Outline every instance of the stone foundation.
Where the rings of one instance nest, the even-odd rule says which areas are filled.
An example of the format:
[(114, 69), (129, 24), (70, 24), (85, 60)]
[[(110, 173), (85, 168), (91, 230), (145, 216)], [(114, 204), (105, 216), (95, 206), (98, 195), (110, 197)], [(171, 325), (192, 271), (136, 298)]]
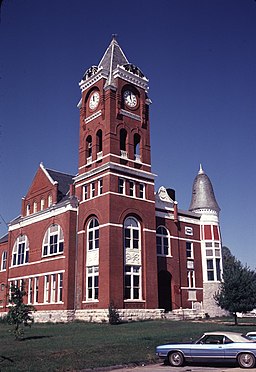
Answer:
[(205, 313), (209, 315), (211, 317), (217, 317), (226, 316), (228, 313), (224, 310), (219, 307), (214, 299), (214, 294), (218, 291), (220, 284), (218, 283), (204, 283), (203, 287), (204, 309)]

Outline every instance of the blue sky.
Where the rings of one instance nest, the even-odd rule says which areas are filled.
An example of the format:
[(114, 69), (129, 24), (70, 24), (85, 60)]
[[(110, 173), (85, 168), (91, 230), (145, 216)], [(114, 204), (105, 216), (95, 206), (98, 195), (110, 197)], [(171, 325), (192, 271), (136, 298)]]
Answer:
[[(76, 174), (78, 158), (79, 111), (76, 106), (80, 98), (79, 82), (87, 68), (99, 62), (114, 33), (129, 61), (137, 65), (150, 80), (151, 124), (152, 170), (157, 174), (156, 189), (162, 186), (176, 188), (176, 196), (180, 209), (187, 209), (190, 205), (192, 185), (201, 162), (205, 171), (212, 181), (216, 197), (221, 208), (221, 224), (223, 244), (228, 246), (234, 255), (252, 268), (256, 268), (256, 205), (255, 200), (256, 171), (256, 0), (146, 0), (123, 2), (119, 0), (98, 1), (66, 0), (4, 0), (2, 4), (0, 30), (0, 212), (6, 222), (20, 214), (21, 199), (26, 193), (41, 161), (47, 167), (61, 171)], [(0, 235), (6, 233), (6, 227), (1, 220)]]

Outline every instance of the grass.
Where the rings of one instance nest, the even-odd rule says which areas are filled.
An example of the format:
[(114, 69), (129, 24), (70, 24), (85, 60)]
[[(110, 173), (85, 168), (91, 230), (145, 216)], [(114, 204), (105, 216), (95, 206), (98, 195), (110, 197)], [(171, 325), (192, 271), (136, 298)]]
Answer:
[(256, 328), (256, 320), (253, 325), (248, 319), (244, 320), (239, 319), (240, 325), (234, 326), (232, 320), (225, 319), (225, 325), (216, 320), (209, 322), (203, 321), (198, 322), (180, 321), (154, 321), (130, 323), (115, 325), (86, 323), (78, 322), (67, 324), (35, 324), (29, 329), (25, 329), (25, 336), (23, 341), (15, 341), (9, 325), (0, 324), (0, 371), (27, 371), (70, 371), (126, 364), (153, 363), (157, 360), (155, 356), (155, 347), (159, 344), (169, 342), (177, 342), (188, 341), (191, 337), (195, 338), (205, 331), (218, 330), (225, 330), (247, 332)]

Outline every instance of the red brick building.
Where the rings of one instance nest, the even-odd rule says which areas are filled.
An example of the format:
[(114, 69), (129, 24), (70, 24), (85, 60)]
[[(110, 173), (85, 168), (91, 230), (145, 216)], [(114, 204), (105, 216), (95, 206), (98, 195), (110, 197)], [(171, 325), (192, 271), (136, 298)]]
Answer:
[[(80, 83), (81, 99), (78, 105), (80, 113), (79, 164), (77, 176), (69, 175), (46, 168), (41, 164), (27, 193), (22, 202), (21, 216), (10, 222), (8, 234), (0, 240), (1, 275), (0, 310), (4, 313), (7, 309), (6, 298), (10, 284), (24, 285), (28, 294), (26, 300), (37, 308), (36, 318), (42, 321), (75, 319), (95, 320), (100, 321), (107, 318), (109, 304), (113, 304), (124, 318), (145, 318), (160, 317), (162, 313), (182, 309), (183, 312), (201, 314), (206, 310), (203, 301), (205, 282), (219, 283), (221, 277), (207, 277), (208, 263), (204, 264), (201, 259), (206, 249), (201, 229), (201, 220), (214, 197), (207, 188), (210, 181), (203, 171), (207, 185), (206, 189), (196, 188), (193, 195), (198, 192), (199, 198), (193, 202), (192, 211), (179, 211), (173, 190), (162, 187), (155, 193), (154, 181), (155, 177), (151, 170), (150, 127), (149, 114), (148, 79), (137, 66), (130, 64), (114, 37), (99, 64), (87, 69)], [(219, 231), (218, 209), (214, 203), (210, 206), (214, 219), (203, 220), (210, 230)], [(220, 275), (221, 260), (218, 267), (213, 259), (213, 271)], [(221, 243), (215, 234), (212, 244)], [(209, 198), (205, 206), (200, 203), (205, 201), (205, 192)], [(207, 273), (204, 279), (203, 269)]]

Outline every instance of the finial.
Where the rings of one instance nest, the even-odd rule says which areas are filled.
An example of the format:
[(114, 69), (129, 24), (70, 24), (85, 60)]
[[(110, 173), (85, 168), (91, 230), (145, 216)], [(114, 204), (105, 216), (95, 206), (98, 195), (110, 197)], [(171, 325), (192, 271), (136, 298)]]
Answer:
[(198, 174), (204, 174), (204, 171), (202, 167), (202, 165), (200, 162), (200, 168)]
[(117, 34), (112, 34), (112, 41), (118, 41), (116, 40), (117, 38)]

